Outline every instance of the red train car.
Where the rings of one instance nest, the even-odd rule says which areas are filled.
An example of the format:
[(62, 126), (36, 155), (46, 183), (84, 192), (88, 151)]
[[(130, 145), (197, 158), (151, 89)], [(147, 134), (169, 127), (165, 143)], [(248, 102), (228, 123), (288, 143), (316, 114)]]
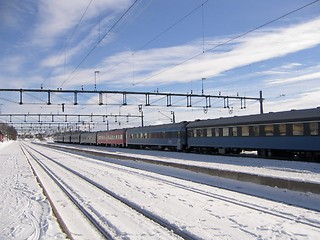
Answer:
[(0, 134), (0, 142), (3, 142), (4, 138), (4, 133), (3, 135), (1, 131)]
[(125, 147), (126, 145), (126, 129), (115, 129), (117, 130), (102, 131), (97, 133), (97, 145), (109, 146), (120, 147)]

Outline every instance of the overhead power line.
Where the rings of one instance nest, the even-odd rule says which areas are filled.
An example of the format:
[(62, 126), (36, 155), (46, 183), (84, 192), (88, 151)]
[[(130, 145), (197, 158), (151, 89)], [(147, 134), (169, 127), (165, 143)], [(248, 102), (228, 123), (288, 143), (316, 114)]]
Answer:
[[(203, 6), (210, 0), (207, 0), (202, 3), (194, 8), (186, 14), (180, 18), (175, 22), (169, 26), (167, 27), (158, 34), (149, 40), (136, 50), (128, 57), (125, 58), (120, 61), (116, 64), (110, 67), (109, 69), (112, 69), (123, 63), (144, 49), (153, 42), (172, 29), (184, 20), (190, 16), (194, 13), (201, 8), (202, 8), (203, 11)], [(101, 77), (103, 75), (102, 73)], [(203, 28), (203, 23), (202, 26)], [(202, 30), (203, 32), (203, 29)]]
[[(56, 67), (59, 60), (62, 55), (66, 50), (70, 43), (75, 33), (83, 19), (93, 0), (90, 0), (90, 1), (86, 7), (86, 8), (82, 15), (77, 24), (68, 38), (66, 43), (62, 50), (61, 51), (55, 63), (55, 66), (53, 67), (48, 75), (49, 76), (50, 76), (53, 70)], [(43, 86), (46, 81), (48, 78), (44, 80), (41, 85)]]
[(263, 24), (253, 28), (249, 30), (221, 43), (216, 45), (213, 47), (206, 50), (203, 49), (203, 52), (201, 52), (183, 61), (173, 65), (151, 76), (141, 80), (141, 81), (135, 83), (135, 85), (137, 85), (147, 80), (149, 80), (157, 76), (161, 75), (161, 74), (181, 65), (202, 55), (213, 50), (230, 43), (255, 31), (260, 29), (277, 21), (290, 15), (299, 11), (316, 3), (320, 1), (320, 0), (316, 0), (312, 2), (311, 2), (300, 7), (287, 13), (276, 18)]
[(120, 17), (111, 27), (99, 40), (91, 49), (82, 59), (79, 63), (71, 73), (69, 76), (59, 87), (60, 88), (68, 81), (72, 79), (72, 75), (76, 72), (81, 65), (89, 56), (96, 48), (104, 39), (119, 23), (127, 14), (134, 6), (139, 0), (135, 0), (130, 6)]
[(206, 0), (206, 1), (196, 7), (189, 12), (177, 21), (168, 27), (153, 38), (146, 43), (136, 51), (132, 54), (135, 54), (146, 47), (147, 46), (153, 42), (167, 32), (173, 28), (184, 20), (195, 12), (199, 9), (203, 7), (204, 3), (205, 4), (210, 0)]

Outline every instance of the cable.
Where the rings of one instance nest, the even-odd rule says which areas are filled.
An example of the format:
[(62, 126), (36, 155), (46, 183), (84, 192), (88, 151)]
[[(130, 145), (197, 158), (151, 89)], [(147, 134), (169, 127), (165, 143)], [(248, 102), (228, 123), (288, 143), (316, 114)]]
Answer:
[[(183, 61), (173, 65), (160, 71), (159, 72), (154, 74), (149, 77), (145, 78), (140, 81), (135, 83), (135, 85), (139, 84), (145, 81), (153, 78), (176, 67), (181, 65), (204, 54), (211, 51), (216, 49), (222, 46), (230, 43), (238, 39), (255, 31), (273, 23), (285, 17), (303, 9), (320, 1), (320, 0), (316, 0), (312, 2), (302, 6), (283, 15), (268, 22), (258, 26), (234, 37), (215, 46), (207, 50), (197, 54)], [(130, 87), (126, 88), (127, 89)]]
[(48, 75), (47, 79), (46, 79), (42, 82), (41, 86), (43, 86), (46, 81), (51, 74), (52, 74), (53, 70), (56, 67), (59, 60), (61, 56), (65, 51), (69, 45), (70, 42), (77, 29), (82, 21), (85, 15), (93, 0), (90, 0), (90, 1), (82, 15), (74, 29), (70, 36), (69, 36), (67, 41), (64, 47), (61, 51), (55, 63), (54, 67), (53, 66), (49, 74)]
[(60, 89), (67, 81), (72, 80), (71, 76), (77, 71), (80, 66), (87, 58), (95, 49), (109, 33), (113, 30), (124, 17), (133, 7), (139, 0), (135, 0), (131, 5), (120, 17), (111, 27), (99, 40), (92, 48), (84, 57), (76, 67), (71, 73), (67, 79), (65, 80), (64, 81), (59, 87)]
[[(132, 57), (145, 48), (157, 39), (176, 26), (199, 9), (204, 7), (202, 6), (207, 3), (210, 0), (207, 0), (193, 9), (185, 15), (179, 19), (171, 25), (152, 38), (152, 39), (148, 41), (131, 54), (130, 56), (124, 59), (123, 59), (116, 64), (112, 66), (109, 70), (112, 69), (117, 66), (128, 60), (128, 59)], [(103, 75), (102, 73), (101, 75)]]
[(173, 24), (168, 27), (153, 38), (146, 43), (136, 51), (133, 54), (133, 55), (137, 53), (138, 52), (143, 49), (157, 39), (167, 32), (173, 28), (185, 19), (194, 13), (194, 12), (203, 7), (203, 5), (207, 3), (210, 0), (207, 0), (200, 5), (195, 8), (181, 18)]

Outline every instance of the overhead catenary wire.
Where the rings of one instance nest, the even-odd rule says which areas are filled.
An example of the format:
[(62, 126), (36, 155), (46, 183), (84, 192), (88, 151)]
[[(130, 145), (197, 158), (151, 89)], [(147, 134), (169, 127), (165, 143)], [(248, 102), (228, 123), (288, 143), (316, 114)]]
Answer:
[(104, 39), (119, 23), (128, 13), (134, 6), (139, 0), (135, 0), (119, 18), (110, 28), (98, 41), (89, 51), (82, 59), (79, 63), (70, 74), (67, 79), (65, 79), (59, 87), (60, 89), (67, 81), (71, 80), (73, 75), (78, 69), (82, 64), (96, 48)]
[[(205, 5), (209, 0), (206, 0), (206, 1), (199, 5), (194, 8), (186, 14), (180, 18), (175, 22), (174, 23), (167, 27), (158, 34), (149, 40), (132, 53), (128, 57), (123, 59), (116, 64), (109, 68), (110, 69), (111, 69), (123, 63), (129, 59), (130, 58), (134, 56), (142, 50), (144, 49), (156, 40), (169, 31), (175, 27), (184, 20), (190, 16)], [(102, 73), (101, 76), (103, 75)]]
[(49, 73), (47, 78), (42, 82), (41, 86), (45, 85), (44, 84), (52, 73), (54, 68), (57, 66), (59, 60), (63, 53), (65, 53), (67, 48), (69, 45), (76, 31), (81, 23), (89, 8), (93, 0), (90, 0), (90, 1), (86, 7), (77, 24), (68, 38), (66, 43), (60, 53), (53, 67), (51, 68), (50, 73)]
[(150, 40), (147, 42), (142, 46), (136, 50), (133, 54), (135, 54), (149, 45), (164, 34), (176, 26), (188, 17), (198, 10), (198, 9), (203, 8), (204, 4), (205, 4), (210, 0), (206, 0), (206, 1), (196, 7), (182, 17), (174, 23), (165, 29)]
[[(141, 83), (151, 79), (164, 73), (174, 68), (184, 64), (204, 54), (212, 51), (220, 47), (230, 43), (251, 33), (275, 22), (290, 15), (299, 11), (316, 3), (320, 1), (320, 0), (316, 0), (312, 2), (311, 2), (293, 10), (276, 18), (258, 26), (251, 29), (247, 31), (229, 39), (219, 44), (218, 44), (213, 47), (206, 50), (203, 49), (203, 52), (201, 52), (190, 57), (182, 61), (164, 69), (154, 74), (135, 83), (135, 86)], [(127, 89), (130, 87), (126, 88)]]

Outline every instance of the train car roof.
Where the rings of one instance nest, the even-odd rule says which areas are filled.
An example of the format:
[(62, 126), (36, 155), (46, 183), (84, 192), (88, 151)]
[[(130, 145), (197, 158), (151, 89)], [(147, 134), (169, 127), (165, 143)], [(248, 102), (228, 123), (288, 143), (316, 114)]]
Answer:
[(106, 132), (110, 133), (115, 132), (123, 132), (127, 130), (127, 128), (119, 128), (121, 129), (116, 129), (106, 130), (102, 130), (97, 132), (98, 134), (101, 133), (106, 133)]
[(97, 132), (82, 132), (81, 135), (88, 135), (93, 134), (97, 134)]
[(174, 123), (158, 125), (153, 125), (141, 127), (129, 128), (128, 127), (127, 132), (133, 133), (136, 132), (140, 132), (141, 130), (146, 131), (173, 131), (179, 129), (186, 126), (188, 122), (187, 122), (183, 121), (185, 122)]
[(262, 124), (282, 122), (301, 121), (307, 121), (320, 120), (320, 107), (312, 109), (295, 110), (280, 112), (273, 112), (261, 114), (241, 116), (230, 117), (226, 118), (211, 119), (205, 120), (199, 120), (188, 124), (187, 127), (201, 127), (218, 125), (220, 126), (248, 124)]

